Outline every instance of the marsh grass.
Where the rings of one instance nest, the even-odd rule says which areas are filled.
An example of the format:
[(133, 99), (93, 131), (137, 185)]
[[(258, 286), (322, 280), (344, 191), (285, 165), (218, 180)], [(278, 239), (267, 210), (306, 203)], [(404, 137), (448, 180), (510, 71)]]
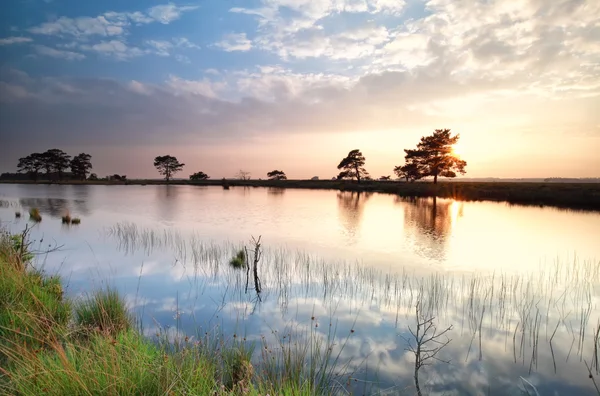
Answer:
[(72, 220), (70, 215), (68, 214), (65, 215), (61, 217), (62, 223), (63, 224), (71, 224), (71, 222)]
[(81, 219), (76, 217), (71, 219), (71, 224), (75, 225), (79, 225), (81, 223)]
[(80, 328), (89, 331), (96, 331), (114, 336), (119, 333), (132, 329), (134, 326), (134, 320), (129, 312), (123, 299), (115, 289), (107, 288), (98, 290), (75, 304), (74, 309), (74, 321)]
[(42, 218), (42, 217), (38, 208), (31, 208), (29, 211), (30, 219), (35, 222), (41, 222)]
[(31, 258), (27, 253), (22, 258), (20, 246), (17, 242), (18, 237), (1, 231), (0, 239), (0, 360), (7, 358), (6, 349), (13, 345), (26, 345), (31, 348), (40, 348), (45, 347), (65, 333), (70, 316), (70, 303), (64, 299), (62, 285), (58, 277), (48, 276), (34, 269), (28, 269), (21, 260)]
[(246, 267), (246, 254), (244, 249), (240, 249), (235, 255), (236, 256), (232, 257), (229, 263), (233, 268), (242, 268)]
[(15, 218), (21, 218), (21, 213), (20, 211), (16, 211), (15, 214)]

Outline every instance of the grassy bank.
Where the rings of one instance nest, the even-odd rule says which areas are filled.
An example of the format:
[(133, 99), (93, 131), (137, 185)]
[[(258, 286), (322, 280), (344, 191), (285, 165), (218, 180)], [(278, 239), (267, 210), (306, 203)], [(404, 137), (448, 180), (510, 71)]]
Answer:
[[(334, 392), (328, 384), (326, 364), (308, 372), (308, 354), (283, 355), (283, 360), (269, 356), (263, 363), (254, 365), (251, 361), (253, 346), (244, 341), (228, 340), (218, 337), (202, 336), (195, 341), (187, 337), (175, 341), (161, 335), (156, 342), (144, 337), (119, 294), (111, 289), (98, 290), (86, 298), (72, 301), (65, 297), (60, 279), (40, 272), (29, 264), (30, 255), (23, 255), (17, 238), (4, 232), (0, 236), (0, 395), (206, 395), (263, 395), (267, 394), (298, 395), (329, 394)], [(262, 344), (260, 348), (269, 351), (270, 347)]]
[[(224, 183), (231, 186), (266, 187), (312, 189), (329, 189), (345, 191), (370, 192), (388, 193), (408, 197), (430, 197), (451, 198), (467, 201), (501, 201), (513, 204), (551, 206), (565, 208), (591, 210), (600, 210), (600, 183), (533, 183), (501, 182), (441, 182), (435, 185), (428, 182), (409, 183), (390, 181), (368, 181), (360, 183), (348, 181), (318, 180), (284, 180), (280, 181), (262, 180), (228, 180)], [(70, 181), (63, 184), (136, 185), (154, 185), (167, 184), (161, 180), (130, 180), (125, 182), (103, 181)], [(195, 185), (199, 186), (222, 185), (224, 181), (218, 180), (195, 181), (175, 180), (168, 183), (176, 185)], [(22, 180), (15, 183), (24, 183)]]

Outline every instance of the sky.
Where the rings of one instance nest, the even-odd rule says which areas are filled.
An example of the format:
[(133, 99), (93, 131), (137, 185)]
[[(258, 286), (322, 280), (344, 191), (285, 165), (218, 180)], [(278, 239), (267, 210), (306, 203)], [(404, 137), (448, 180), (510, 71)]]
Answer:
[(413, 148), (421, 137), (443, 127), (461, 135), (457, 150), (468, 163), (466, 177), (600, 177), (600, 1), (582, 0), (218, 0), (163, 2), (158, 0), (102, 1), (60, 0), (3, 0), (0, 6), (0, 172), (14, 171), (19, 157), (57, 147), (73, 155), (83, 152), (92, 154), (93, 171), (100, 176), (117, 173), (135, 177), (159, 177), (152, 160), (159, 155), (173, 155), (186, 165), (179, 178), (202, 170), (214, 178), (233, 177), (241, 168), (262, 179), (273, 169), (283, 169), (290, 178), (330, 178), (338, 173), (337, 164), (350, 150), (360, 149), (366, 157), (366, 169), (375, 177), (393, 174), (393, 167), (404, 163), (404, 148)]

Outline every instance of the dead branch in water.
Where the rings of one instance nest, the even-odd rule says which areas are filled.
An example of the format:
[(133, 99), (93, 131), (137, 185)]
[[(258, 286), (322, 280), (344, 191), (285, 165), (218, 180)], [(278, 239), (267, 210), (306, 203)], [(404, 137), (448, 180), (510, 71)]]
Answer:
[[(431, 364), (435, 361), (446, 363), (450, 363), (450, 361), (441, 359), (437, 357), (438, 353), (452, 341), (445, 334), (454, 328), (451, 325), (439, 333), (434, 321), (435, 317), (425, 318), (420, 309), (420, 302), (417, 302), (415, 309), (417, 323), (416, 332), (409, 327), (409, 331), (412, 336), (412, 340), (405, 339), (408, 345), (405, 349), (413, 353), (415, 357), (414, 381), (418, 396), (422, 396), (419, 380), (419, 370), (423, 367)], [(415, 345), (410, 341), (414, 340)], [(446, 340), (441, 340), (443, 336)]]

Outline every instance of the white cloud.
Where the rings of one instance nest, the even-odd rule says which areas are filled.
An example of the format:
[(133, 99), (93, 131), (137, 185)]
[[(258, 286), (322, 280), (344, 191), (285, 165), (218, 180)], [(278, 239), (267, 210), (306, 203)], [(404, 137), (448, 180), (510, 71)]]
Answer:
[(108, 18), (106, 16), (90, 17), (81, 17), (77, 18), (59, 17), (56, 21), (43, 23), (28, 30), (32, 33), (45, 35), (72, 36), (78, 38), (95, 35), (104, 36), (117, 36), (124, 33), (124, 28), (129, 22), (113, 15)]
[(170, 4), (154, 6), (147, 11), (148, 15), (156, 21), (164, 24), (168, 24), (173, 21), (179, 19), (184, 12), (190, 11), (194, 10), (198, 8), (197, 6), (177, 6), (172, 3), (168, 3)]
[(138, 81), (135, 80), (131, 80), (127, 86), (127, 88), (131, 91), (139, 94), (148, 95), (152, 92), (152, 89), (148, 86)]
[(31, 38), (25, 37), (16, 37), (12, 36), (14, 37), (9, 37), (1, 39), (0, 40), (0, 46), (24, 43), (32, 42), (33, 41)]
[(140, 56), (146, 54), (147, 52), (137, 47), (129, 47), (125, 42), (117, 40), (112, 40), (108, 41), (103, 41), (99, 43), (92, 45), (81, 45), (80, 48), (84, 50), (91, 51), (101, 54), (106, 56), (113, 57), (119, 60), (125, 60)]
[(239, 51), (249, 51), (252, 47), (252, 42), (246, 37), (246, 33), (236, 33), (232, 34), (224, 35), (223, 40), (215, 44), (218, 47), (228, 52)]
[(46, 35), (63, 36), (72, 36), (81, 39), (91, 36), (104, 36), (104, 37), (125, 35), (132, 24), (139, 25), (156, 22), (164, 24), (168, 24), (180, 18), (183, 13), (199, 8), (195, 6), (177, 6), (172, 3), (164, 5), (158, 5), (150, 8), (145, 12), (114, 12), (110, 11), (95, 17), (79, 17), (75, 18), (61, 17), (54, 21), (46, 22), (29, 29), (31, 33)]
[(188, 40), (187, 38), (183, 37), (180, 37), (172, 39), (173, 43), (178, 47), (185, 48), (189, 48), (200, 49), (200, 46), (197, 45)]
[(155, 54), (161, 56), (168, 56), (170, 55), (170, 51), (173, 47), (173, 44), (171, 42), (162, 40), (147, 40), (146, 42), (149, 46), (153, 47), (154, 51)]
[(389, 13), (397, 15), (401, 13), (404, 9), (406, 4), (404, 0), (372, 0), (369, 2), (373, 13), (378, 13), (380, 12), (385, 13)]
[(171, 88), (172, 92), (178, 95), (183, 94), (199, 95), (211, 98), (217, 97), (217, 92), (225, 87), (225, 83), (216, 83), (206, 78), (199, 80), (187, 80), (171, 75), (167, 81), (167, 85)]
[(47, 56), (55, 58), (60, 58), (68, 60), (81, 60), (85, 59), (85, 55), (76, 52), (59, 50), (49, 47), (42, 45), (37, 45), (33, 47), (39, 55)]

